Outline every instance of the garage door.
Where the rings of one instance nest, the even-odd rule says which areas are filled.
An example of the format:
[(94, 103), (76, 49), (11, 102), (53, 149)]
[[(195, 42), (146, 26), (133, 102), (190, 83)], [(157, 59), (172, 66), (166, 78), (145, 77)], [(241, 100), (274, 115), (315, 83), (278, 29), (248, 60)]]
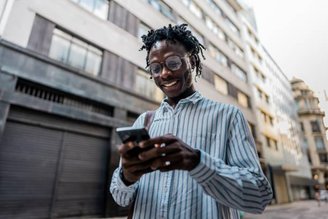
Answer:
[(108, 165), (110, 142), (109, 138), (110, 130), (106, 128), (75, 121), (47, 114), (16, 107), (11, 109), (0, 144), (0, 218), (42, 218), (78, 216), (99, 216), (104, 215), (105, 206)]

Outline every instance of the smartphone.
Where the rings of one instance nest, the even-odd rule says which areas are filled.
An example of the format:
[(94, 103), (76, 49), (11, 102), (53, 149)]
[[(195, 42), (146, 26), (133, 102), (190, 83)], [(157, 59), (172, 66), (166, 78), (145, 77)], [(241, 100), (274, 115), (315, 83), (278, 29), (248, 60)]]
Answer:
[(123, 143), (130, 141), (134, 141), (138, 143), (141, 141), (146, 140), (147, 140), (150, 138), (148, 132), (145, 128), (141, 128), (125, 127), (119, 127), (121, 128), (117, 128), (116, 131)]
[[(123, 127), (122, 127), (118, 128), (117, 127), (116, 131), (122, 142), (125, 143), (129, 141), (134, 141), (138, 143), (141, 141), (149, 139), (150, 137), (147, 130), (144, 128)], [(141, 152), (150, 149), (143, 149), (139, 147), (134, 147), (134, 148), (128, 151), (128, 154), (132, 156), (135, 156)]]

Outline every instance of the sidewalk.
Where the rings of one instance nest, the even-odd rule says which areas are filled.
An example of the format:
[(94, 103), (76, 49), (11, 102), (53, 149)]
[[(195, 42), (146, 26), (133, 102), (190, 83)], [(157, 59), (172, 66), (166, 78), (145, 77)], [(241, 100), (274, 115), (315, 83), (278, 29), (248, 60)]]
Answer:
[(309, 200), (305, 201), (299, 201), (291, 203), (280, 205), (273, 205), (267, 207), (263, 214), (259, 215), (251, 214), (246, 213), (243, 219), (328, 219), (328, 203), (324, 202), (325, 201), (321, 202), (321, 206), (319, 207), (317, 202), (313, 200)]
[[(319, 207), (317, 202), (313, 200), (307, 200), (305, 201), (299, 201), (291, 203), (279, 205), (273, 205), (269, 206), (265, 209), (264, 213), (259, 215), (246, 213), (243, 219), (328, 219), (328, 204), (323, 201), (321, 202), (321, 206)], [(126, 217), (116, 217), (114, 218), (106, 218), (109, 219), (126, 219)]]

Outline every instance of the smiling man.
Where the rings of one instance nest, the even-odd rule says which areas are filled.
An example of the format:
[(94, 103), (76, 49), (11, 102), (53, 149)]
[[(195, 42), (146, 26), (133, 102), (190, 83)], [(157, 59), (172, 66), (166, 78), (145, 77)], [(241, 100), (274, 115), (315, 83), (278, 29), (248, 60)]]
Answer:
[[(240, 218), (238, 210), (254, 213), (261, 213), (272, 198), (271, 188), (260, 167), (253, 138), (250, 133), (244, 117), (239, 109), (231, 105), (220, 103), (204, 98), (193, 86), (193, 71), (197, 77), (201, 75), (202, 69), (200, 57), (204, 48), (187, 28), (186, 24), (181, 25), (164, 27), (156, 30), (152, 30), (142, 37), (144, 45), (141, 49), (146, 49), (147, 53), (146, 61), (149, 72), (158, 87), (162, 90), (166, 97), (156, 111), (149, 132), (151, 139), (140, 143), (128, 142), (119, 146), (119, 151), (121, 155), (121, 165), (114, 172), (110, 189), (115, 201), (122, 206), (134, 205), (133, 218), (173, 218), (193, 218), (197, 219), (218, 218)], [(145, 112), (134, 122), (134, 127), (143, 127), (146, 116)], [(132, 156), (128, 152), (135, 147), (145, 148), (143, 152)]]

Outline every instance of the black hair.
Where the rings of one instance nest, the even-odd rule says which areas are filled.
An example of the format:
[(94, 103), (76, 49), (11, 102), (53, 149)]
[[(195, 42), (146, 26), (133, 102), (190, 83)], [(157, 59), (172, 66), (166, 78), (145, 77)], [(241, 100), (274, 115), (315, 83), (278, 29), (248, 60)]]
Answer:
[(182, 44), (185, 48), (187, 52), (191, 53), (191, 56), (195, 57), (196, 72), (196, 76), (200, 76), (202, 72), (202, 66), (199, 54), (200, 52), (204, 60), (205, 58), (203, 51), (205, 48), (197, 39), (196, 37), (192, 35), (191, 31), (187, 29), (188, 24), (184, 24), (172, 26), (170, 23), (167, 27), (160, 28), (155, 30), (151, 30), (145, 35), (141, 36), (142, 40), (144, 44), (140, 49), (141, 50), (146, 49), (147, 53), (146, 60), (147, 68), (149, 65), (149, 54), (150, 50), (154, 44), (159, 41), (166, 40), (170, 41), (175, 43), (177, 41)]

